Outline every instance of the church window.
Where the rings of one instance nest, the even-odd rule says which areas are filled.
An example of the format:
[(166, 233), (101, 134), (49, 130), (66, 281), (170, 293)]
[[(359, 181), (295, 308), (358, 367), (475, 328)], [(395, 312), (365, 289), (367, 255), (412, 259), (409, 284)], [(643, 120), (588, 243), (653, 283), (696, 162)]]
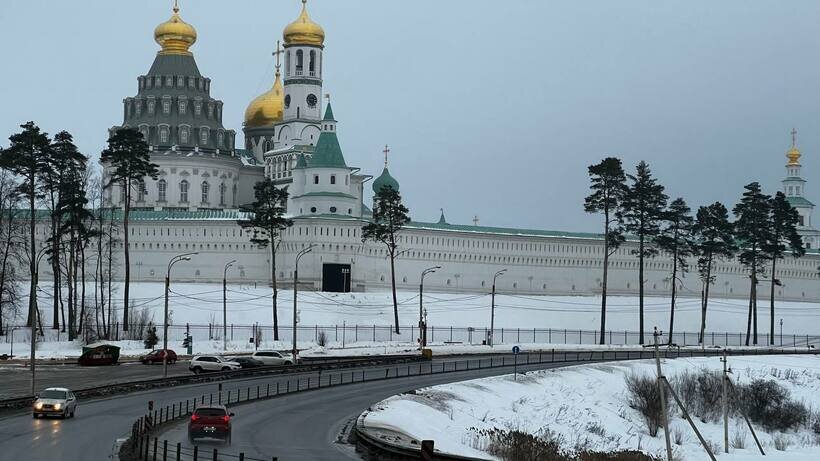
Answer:
[(189, 141), (189, 131), (187, 127), (180, 127), (179, 138), (180, 136), (180, 143), (183, 144), (187, 144)]
[(201, 102), (197, 101), (194, 104), (194, 112), (196, 116), (199, 116), (201, 113)]
[(802, 215), (798, 215), (798, 225), (800, 226), (804, 226), (804, 216)]
[[(234, 206), (236, 205), (237, 187), (237, 186), (235, 183), (232, 188), (232, 202)], [(241, 235), (241, 230), (240, 232), (240, 237)]]
[(188, 201), (188, 192), (189, 184), (186, 180), (182, 180), (180, 183), (180, 202), (185, 203), (189, 202)]
[(336, 184), (336, 177), (335, 175), (331, 175), (330, 178), (330, 184)]
[(319, 175), (314, 175), (314, 184), (319, 184)]
[(207, 127), (201, 127), (200, 130), (200, 145), (204, 145), (208, 143), (208, 131), (209, 131)]
[(142, 105), (140, 100), (136, 100), (134, 109), (135, 107), (136, 116), (140, 116), (141, 115)]
[(166, 201), (167, 186), (167, 182), (163, 179), (161, 179), (158, 183), (158, 201), (162, 201), (162, 202)]
[(147, 189), (144, 180), (140, 180), (138, 184), (138, 201), (140, 201), (141, 202), (145, 200), (145, 196), (147, 195)]
[(173, 87), (173, 78), (169, 76), (170, 77), (166, 77), (165, 84), (169, 87)]
[(348, 210), (348, 214), (352, 214), (352, 210), (350, 207)]
[(225, 205), (226, 185), (223, 183), (221, 183), (219, 188), (220, 198), (220, 205), (224, 206)]
[(179, 112), (180, 114), (184, 114), (186, 113), (186, 109), (187, 101), (181, 100), (179, 102)]
[(167, 143), (168, 141), (168, 128), (163, 126), (164, 127), (160, 127), (160, 142), (163, 143)]
[(180, 77), (182, 76), (178, 77), (177, 78), (177, 87), (180, 88), (184, 87), (184, 77)]
[(147, 104), (148, 110), (149, 115), (153, 115), (155, 108), (155, 101), (151, 99), (149, 99)]
[(209, 103), (208, 106), (208, 117), (211, 118), (213, 117), (213, 113), (214, 105), (211, 103)]
[(271, 142), (269, 141), (265, 141), (264, 148), (265, 152), (270, 151), (271, 149)]
[(121, 183), (120, 186), (120, 203), (124, 203), (126, 195), (126, 187), (124, 183)]
[[(336, 213), (337, 209), (336, 207), (330, 207), (330, 212), (332, 213)], [(335, 228), (334, 230), (334, 235), (335, 233)]]
[(218, 132), (217, 137), (217, 147), (222, 147), (223, 143), (223, 138), (224, 136), (222, 132)]
[(315, 76), (315, 67), (316, 55), (315, 50), (311, 50), (309, 56), (310, 54), (309, 69), (309, 75), (311, 76)]
[(167, 115), (170, 114), (170, 109), (171, 101), (169, 100), (163, 100), (162, 104), (163, 110), (163, 114)]
[(303, 67), (303, 51), (301, 50), (297, 50), (296, 55), (296, 75), (302, 75)]
[(289, 76), (290, 74), (290, 51), (288, 51), (286, 52), (285, 61), (285, 72), (286, 76)]
[(316, 213), (317, 210), (316, 207), (311, 207), (310, 209), (311, 213)]
[(346, 186), (349, 185), (349, 176), (346, 175), (345, 178), (345, 184)]

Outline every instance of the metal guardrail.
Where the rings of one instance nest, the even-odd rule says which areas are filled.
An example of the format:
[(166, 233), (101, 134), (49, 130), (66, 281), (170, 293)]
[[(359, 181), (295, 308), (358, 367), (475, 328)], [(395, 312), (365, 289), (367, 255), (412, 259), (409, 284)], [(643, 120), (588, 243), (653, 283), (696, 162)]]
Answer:
[[(538, 360), (531, 360), (531, 354), (525, 354), (526, 360), (510, 363), (494, 364), (491, 359), (489, 366), (482, 366), (480, 358), (477, 367), (470, 368), (469, 361), (464, 369), (447, 370), (435, 371), (430, 367), (431, 374), (474, 369), (533, 365), (549, 363), (560, 363), (607, 362), (638, 359), (654, 359), (654, 350), (628, 351), (596, 351), (582, 352), (560, 351), (556, 353), (553, 349), (545, 359), (543, 351), (538, 353)], [(393, 461), (408, 461), (422, 459), (421, 446), (421, 441), (412, 440), (404, 444), (391, 441), (391, 437), (381, 437), (368, 431), (363, 423), (368, 412), (364, 412), (357, 419), (353, 429), (353, 435), (357, 449), (365, 454), (365, 459)], [(662, 358), (671, 359), (686, 357), (721, 357), (723, 350), (712, 349), (694, 350), (682, 350), (678, 348), (669, 348), (661, 351)], [(820, 352), (810, 349), (800, 350), (766, 349), (756, 350), (726, 350), (727, 355), (736, 356), (759, 355), (792, 355), (797, 354), (816, 355)], [(483, 461), (479, 458), (474, 458), (440, 452), (434, 452), (432, 459), (442, 461)]]
[[(293, 374), (331, 369), (356, 367), (370, 365), (380, 365), (411, 362), (421, 360), (420, 356), (396, 355), (356, 358), (342, 358), (313, 360), (309, 363), (285, 366), (269, 366), (231, 371), (206, 373), (187, 375), (180, 375), (164, 378), (157, 378), (125, 382), (74, 390), (75, 395), (79, 398), (89, 398), (140, 391), (150, 389), (183, 385), (204, 383), (228, 379), (261, 376)], [(9, 410), (29, 407), (33, 402), (34, 396), (20, 397), (0, 400), (0, 410)]]

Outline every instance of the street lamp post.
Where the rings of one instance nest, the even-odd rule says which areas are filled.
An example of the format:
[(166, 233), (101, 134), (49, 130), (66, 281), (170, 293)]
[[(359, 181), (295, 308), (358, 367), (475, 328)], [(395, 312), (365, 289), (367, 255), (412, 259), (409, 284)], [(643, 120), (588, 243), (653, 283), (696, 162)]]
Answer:
[(783, 344), (783, 318), (781, 318), (779, 324), (780, 322), (780, 345), (782, 348)]
[(226, 284), (226, 280), (227, 272), (228, 268), (232, 266), (237, 260), (232, 260), (224, 265), (223, 276), (223, 351), (227, 350), (226, 346), (227, 330), (227, 321)]
[(292, 342), (292, 365), (296, 366), (297, 360), (297, 355), (298, 351), (297, 346), (297, 302), (298, 280), (298, 264), (301, 257), (310, 252), (315, 245), (311, 243), (309, 246), (298, 252), (295, 259), (294, 279), (293, 310)]
[(426, 324), (423, 312), (423, 288), (424, 278), (427, 274), (436, 272), (436, 270), (441, 268), (441, 266), (434, 266), (424, 270), (421, 274), (420, 280), (419, 295), (419, 342), (420, 350), (427, 346), (426, 339)]
[(163, 377), (167, 377), (167, 364), (168, 356), (167, 352), (168, 344), (168, 332), (169, 310), (169, 298), (170, 276), (170, 272), (173, 265), (180, 261), (190, 261), (191, 256), (199, 254), (197, 252), (192, 252), (178, 255), (173, 257), (169, 262), (167, 269), (165, 281), (164, 304), (163, 348)]
[(30, 357), (31, 381), (31, 394), (34, 395), (36, 391), (36, 381), (35, 362), (36, 340), (36, 328), (39, 315), (37, 304), (37, 288), (39, 276), (39, 265), (42, 258), (46, 255), (48, 248), (46, 247), (40, 250), (36, 257), (35, 271), (33, 280), (34, 288), (32, 291), (32, 299), (30, 303), (31, 309), (29, 315), (31, 323)]
[(491, 314), (490, 333), (488, 337), (490, 344), (489, 344), (492, 348), (494, 345), (494, 317), (495, 303), (496, 283), (496, 279), (507, 271), (507, 269), (503, 269), (498, 271), (494, 274), (492, 286), (491, 299)]

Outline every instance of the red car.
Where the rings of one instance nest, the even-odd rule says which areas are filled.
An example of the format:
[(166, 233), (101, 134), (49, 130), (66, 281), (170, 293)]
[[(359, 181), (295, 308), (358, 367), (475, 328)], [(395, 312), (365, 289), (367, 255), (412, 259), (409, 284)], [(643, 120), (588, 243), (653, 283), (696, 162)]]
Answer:
[(176, 353), (172, 350), (155, 350), (139, 358), (143, 364), (162, 363), (167, 351), (168, 360), (167, 358), (168, 364), (172, 364), (177, 361), (177, 357)]
[(231, 444), (231, 418), (235, 413), (229, 413), (224, 405), (203, 405), (195, 409), (190, 419), (188, 427), (188, 437), (191, 444), (198, 438), (211, 438), (222, 439), (226, 444)]

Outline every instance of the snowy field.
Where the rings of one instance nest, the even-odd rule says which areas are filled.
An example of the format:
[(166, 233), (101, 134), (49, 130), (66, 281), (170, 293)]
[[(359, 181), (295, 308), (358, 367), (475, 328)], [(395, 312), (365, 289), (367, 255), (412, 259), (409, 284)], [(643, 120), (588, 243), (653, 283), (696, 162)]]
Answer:
[[(374, 353), (373, 346), (388, 352), (399, 352), (415, 345), (418, 335), (419, 298), (417, 292), (399, 292), (399, 321), (402, 328), (401, 336), (392, 332), (393, 316), (390, 292), (352, 293), (305, 292), (298, 297), (299, 348), (311, 348), (317, 346), (320, 332), (325, 332), (325, 347), (319, 352), (333, 354), (336, 349), (358, 347), (365, 353)], [(496, 296), (495, 341), (498, 345), (527, 344), (530, 348), (554, 345), (590, 345), (596, 343), (600, 314), (600, 296), (539, 296), (504, 294)], [(271, 289), (267, 286), (229, 285), (227, 295), (228, 349), (238, 351), (252, 350), (253, 325), (259, 322), (263, 348), (290, 348), (293, 308), (293, 291), (281, 290), (278, 297), (280, 330), (280, 342), (272, 341)], [(172, 321), (168, 338), (172, 347), (180, 350), (187, 323), (194, 338), (195, 352), (221, 351), (222, 347), (222, 284), (199, 284), (179, 283), (171, 285), (170, 306)], [(429, 342), (442, 346), (481, 344), (490, 322), (490, 294), (424, 293), (424, 304), (431, 328)], [(777, 306), (777, 334), (783, 318), (784, 346), (796, 345), (805, 347), (808, 335), (820, 334), (820, 310), (815, 303), (780, 302)], [(747, 309), (744, 300), (712, 299), (706, 326), (717, 344), (739, 345), (742, 341), (740, 334), (745, 328)], [(615, 345), (638, 343), (637, 335), (624, 333), (638, 330), (637, 297), (610, 297), (608, 303), (607, 329), (613, 332), (606, 339)], [(135, 310), (145, 310), (149, 320), (162, 324), (164, 285), (159, 283), (133, 283), (132, 288), (132, 323)], [(677, 303), (675, 344), (696, 345), (700, 313), (700, 299), (680, 298)], [(47, 330), (47, 340), (38, 345), (38, 356), (45, 357), (78, 356), (81, 345), (66, 343), (64, 332), (58, 339), (56, 331)], [(656, 325), (663, 330), (668, 329), (669, 298), (648, 297), (645, 301), (647, 333)], [(38, 301), (46, 324), (51, 320), (51, 301), (48, 284), (41, 284)], [(759, 327), (764, 344), (769, 320), (767, 303), (759, 305)], [(28, 347), (28, 331), (15, 331), (14, 353), (18, 354)], [(139, 341), (120, 341), (124, 355), (141, 354), (143, 350)], [(12, 352), (9, 335), (0, 338), (0, 354)], [(114, 293), (116, 317), (121, 317), (121, 290), (118, 286)], [(87, 290), (88, 303), (93, 303), (93, 286)], [(24, 319), (18, 318), (15, 323), (22, 324)], [(820, 338), (809, 338), (812, 344)]]
[[(476, 431), (495, 428), (514, 428), (534, 434), (547, 429), (560, 438), (566, 447), (583, 447), (594, 450), (640, 449), (647, 453), (665, 456), (663, 429), (654, 438), (649, 435), (641, 415), (627, 404), (625, 377), (634, 373), (655, 377), (655, 361), (632, 361), (615, 364), (584, 365), (528, 373), (514, 381), (512, 375), (480, 379), (425, 388), (416, 392), (392, 397), (372, 406), (364, 419), (367, 427), (396, 430), (418, 440), (433, 439), (439, 451), (492, 459), (490, 455), (480, 450), (484, 446)], [(816, 410), (820, 407), (820, 356), (747, 356), (729, 358), (734, 383), (747, 383), (757, 378), (776, 381), (790, 391), (793, 398)], [(749, 461), (758, 459), (807, 461), (820, 459), (820, 436), (807, 429), (784, 433), (769, 433), (755, 427), (768, 456), (761, 458), (742, 419), (730, 420), (730, 440), (736, 437), (745, 439), (745, 449), (730, 448), (729, 455), (722, 452), (723, 431), (721, 423), (704, 423), (695, 417), (696, 425), (706, 439), (720, 448), (717, 458), (729, 461)], [(708, 456), (679, 412), (675, 411), (669, 427), (683, 434), (682, 444), (673, 444), (673, 449), (682, 461), (708, 460)], [(702, 368), (721, 370), (719, 358), (670, 359), (663, 362), (664, 373), (670, 380), (686, 370), (696, 371)], [(785, 451), (777, 450), (774, 445), (775, 436), (789, 441)]]

